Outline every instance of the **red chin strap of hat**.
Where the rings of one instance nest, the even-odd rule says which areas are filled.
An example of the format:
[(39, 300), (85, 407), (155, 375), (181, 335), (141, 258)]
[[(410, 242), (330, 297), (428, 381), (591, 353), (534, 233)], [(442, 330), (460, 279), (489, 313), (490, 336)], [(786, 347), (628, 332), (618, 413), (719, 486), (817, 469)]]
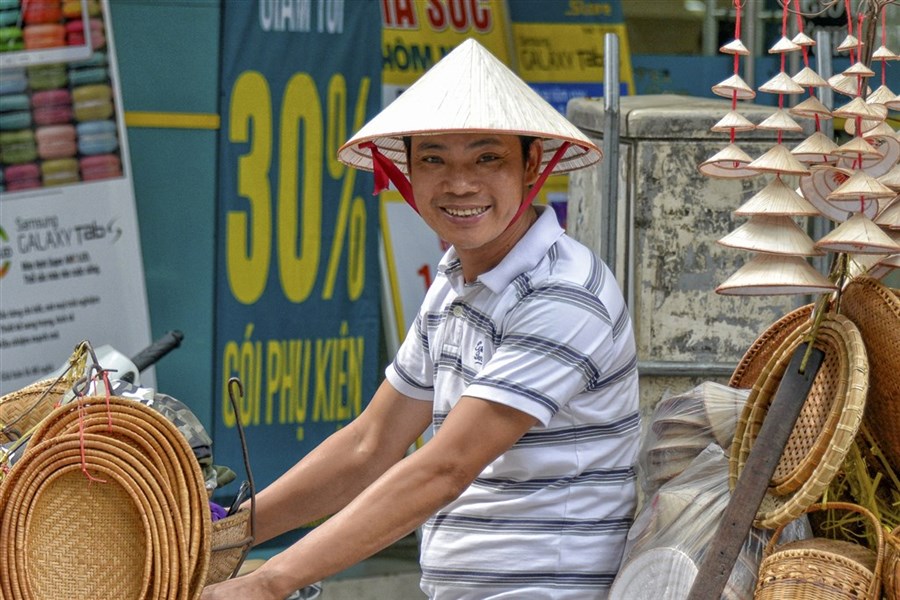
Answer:
[(507, 229), (513, 225), (524, 213), (532, 204), (539, 191), (555, 167), (561, 159), (571, 144), (571, 142), (566, 141), (561, 144), (543, 170), (533, 185), (511, 221), (507, 227)]
[(360, 148), (365, 148), (370, 150), (373, 158), (373, 167), (375, 180), (373, 192), (373, 195), (377, 195), (381, 192), (389, 188), (389, 183), (393, 183), (406, 202), (418, 213), (410, 182), (395, 163), (381, 153), (373, 142), (369, 141), (360, 144)]

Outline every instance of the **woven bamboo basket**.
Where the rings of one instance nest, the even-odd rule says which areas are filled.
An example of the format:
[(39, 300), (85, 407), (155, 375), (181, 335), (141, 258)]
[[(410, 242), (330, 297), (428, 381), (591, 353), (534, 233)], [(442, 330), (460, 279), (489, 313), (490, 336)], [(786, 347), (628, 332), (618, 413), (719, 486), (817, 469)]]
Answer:
[(768, 361), (789, 334), (809, 319), (813, 308), (813, 304), (809, 304), (800, 307), (783, 316), (765, 330), (752, 344), (739, 362), (729, 381), (729, 387), (741, 389), (751, 389)]
[(883, 567), (883, 574), (884, 594), (887, 600), (900, 600), (900, 526), (897, 526), (892, 532), (885, 536), (885, 561)]
[(236, 427), (239, 437), (245, 471), (247, 475), (250, 489), (250, 508), (241, 510), (212, 524), (212, 545), (210, 553), (209, 568), (206, 578), (206, 585), (211, 585), (236, 576), (252, 546), (255, 536), (256, 490), (249, 458), (249, 454), (236, 397), (243, 393), (242, 386), (238, 378), (230, 378), (228, 384), (229, 398), (236, 415)]
[(857, 325), (861, 332), (868, 353), (870, 365), (870, 389), (866, 412), (865, 421), (877, 443), (894, 468), (900, 472), (900, 297), (897, 290), (893, 290), (876, 279), (869, 277), (859, 277), (850, 281), (844, 290), (841, 301), (841, 312)]
[(52, 411), (65, 393), (68, 387), (63, 383), (50, 378), (30, 385), (0, 397), (0, 443), (7, 443), (17, 440), (36, 425)]
[(778, 539), (786, 524), (777, 528), (764, 549), (754, 600), (880, 600), (880, 576), (884, 554), (884, 543), (880, 524), (871, 512), (860, 506), (848, 503), (827, 503), (808, 506), (806, 512), (831, 509), (856, 511), (864, 515), (877, 532), (877, 546), (874, 550), (847, 541), (814, 538), (777, 545)]
[(114, 438), (126, 443), (161, 467), (161, 476), (180, 511), (187, 542), (187, 569), (193, 574), (188, 597), (198, 597), (205, 579), (211, 541), (210, 515), (203, 477), (190, 446), (174, 425), (159, 413), (138, 402), (124, 398), (86, 397), (78, 404), (71, 404), (61, 407), (43, 420), (31, 436), (31, 443), (38, 443), (56, 436), (81, 430)]
[[(838, 471), (862, 422), (868, 385), (866, 352), (858, 329), (845, 317), (831, 312), (823, 316), (813, 345), (825, 353), (825, 359), (804, 402), (800, 415), (783, 452), (768, 491), (761, 504), (756, 521), (756, 527), (774, 528), (799, 516), (807, 506), (818, 500)], [(729, 457), (729, 480), (733, 489), (746, 462), (779, 384), (795, 351), (807, 337), (812, 324), (808, 322), (787, 335), (760, 375), (739, 418)]]

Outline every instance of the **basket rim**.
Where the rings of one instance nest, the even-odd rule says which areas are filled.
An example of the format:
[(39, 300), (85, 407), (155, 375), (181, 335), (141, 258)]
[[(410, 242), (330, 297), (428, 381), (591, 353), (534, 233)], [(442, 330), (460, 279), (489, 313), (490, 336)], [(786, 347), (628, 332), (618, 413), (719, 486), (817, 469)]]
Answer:
[(728, 386), (741, 389), (751, 389), (754, 381), (744, 381), (751, 367), (759, 361), (763, 362), (761, 370), (773, 354), (778, 350), (777, 346), (771, 347), (773, 341), (787, 329), (794, 330), (811, 316), (814, 304), (810, 303), (799, 307), (787, 313), (767, 327), (750, 346), (739, 361), (730, 378)]

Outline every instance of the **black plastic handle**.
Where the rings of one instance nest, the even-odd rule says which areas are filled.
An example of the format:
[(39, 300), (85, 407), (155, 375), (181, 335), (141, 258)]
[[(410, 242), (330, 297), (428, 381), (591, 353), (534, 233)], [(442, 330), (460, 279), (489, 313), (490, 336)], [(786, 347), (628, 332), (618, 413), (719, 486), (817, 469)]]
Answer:
[(154, 364), (167, 354), (179, 346), (184, 337), (183, 332), (176, 330), (168, 332), (160, 338), (131, 358), (138, 371), (142, 371), (148, 367)]

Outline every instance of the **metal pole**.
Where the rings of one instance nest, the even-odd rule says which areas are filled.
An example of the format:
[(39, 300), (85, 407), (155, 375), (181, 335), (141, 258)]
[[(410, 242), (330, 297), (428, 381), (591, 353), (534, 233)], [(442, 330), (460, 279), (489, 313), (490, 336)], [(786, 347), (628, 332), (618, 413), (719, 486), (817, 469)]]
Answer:
[(602, 246), (604, 250), (603, 258), (614, 274), (619, 275), (616, 265), (618, 210), (618, 167), (620, 83), (619, 74), (619, 44), (618, 35), (606, 32), (604, 42), (604, 111), (603, 148), (604, 158), (601, 174), (602, 195), (604, 204), (603, 216), (606, 220)]
[(741, 36), (745, 44), (750, 50), (750, 54), (744, 58), (744, 80), (750, 88), (755, 89), (755, 55), (759, 50), (756, 45), (757, 41), (757, 22), (759, 18), (759, 5), (757, 0), (747, 0), (744, 10), (744, 20), (743, 18), (744, 30)]
[(703, 56), (713, 56), (717, 55), (718, 47), (718, 25), (716, 11), (716, 0), (706, 0), (706, 10), (703, 27)]

